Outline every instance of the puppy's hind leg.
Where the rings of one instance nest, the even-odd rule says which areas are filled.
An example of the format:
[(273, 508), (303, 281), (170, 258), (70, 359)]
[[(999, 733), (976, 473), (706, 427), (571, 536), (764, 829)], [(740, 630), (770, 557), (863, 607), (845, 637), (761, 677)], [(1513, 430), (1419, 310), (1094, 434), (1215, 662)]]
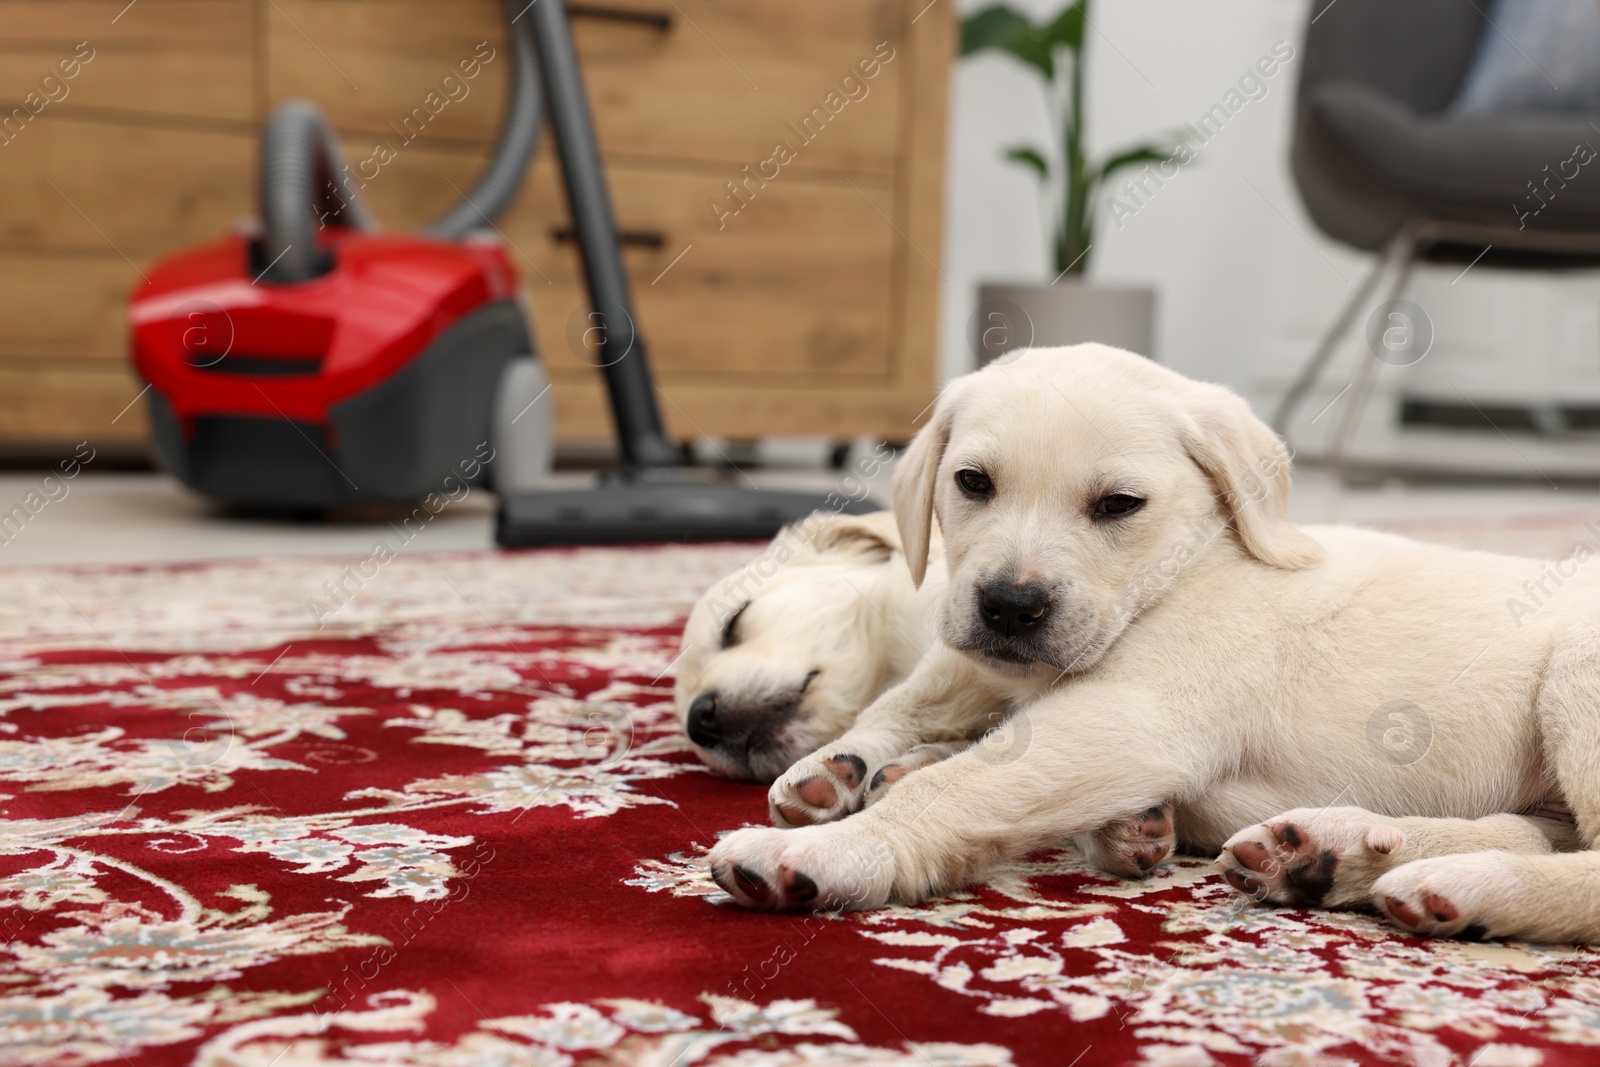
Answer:
[(1177, 841), (1174, 825), (1174, 806), (1169, 803), (1152, 807), (1137, 815), (1115, 821), (1090, 834), (1077, 837), (1074, 841), (1088, 863), (1100, 870), (1126, 878), (1139, 879), (1149, 877), (1161, 862), (1175, 850)]
[(1600, 761), (1600, 613), (1578, 618), (1559, 635), (1545, 669), (1536, 710), (1547, 764), (1564, 800), (1575, 816), (1578, 853), (1522, 855), (1499, 851), (1440, 857), (1405, 865), (1381, 877), (1373, 888), (1374, 902), (1396, 923), (1415, 932), (1448, 936), (1515, 937), (1538, 941), (1600, 943)]
[(1574, 846), (1571, 827), (1551, 820), (1505, 814), (1476, 819), (1387, 817), (1357, 807), (1299, 808), (1242, 830), (1229, 839), (1215, 863), (1233, 888), (1264, 903), (1296, 906), (1369, 908), (1381, 905), (1381, 897), (1374, 901), (1374, 886), (1391, 872), (1433, 858), (1494, 850), (1510, 853), (1542, 854)]
[(1516, 938), (1539, 942), (1600, 944), (1600, 851), (1547, 854), (1522, 854), (1504, 851), (1487, 851), (1445, 856), (1408, 863), (1379, 878), (1373, 888), (1373, 899), (1384, 915), (1401, 927), (1418, 934), (1472, 938)]
[[(1073, 841), (1088, 863), (1099, 870), (1125, 878), (1140, 879), (1148, 877), (1165, 858), (1175, 850), (1177, 841), (1174, 825), (1174, 806), (1168, 803), (1111, 823), (1092, 833), (1076, 837)], [(970, 747), (975, 742), (929, 742), (917, 746), (879, 769), (872, 779), (862, 808), (869, 808), (884, 797), (893, 786), (914, 771), (946, 759)]]
[(1547, 764), (1556, 780), (1563, 800), (1574, 816), (1583, 848), (1600, 849), (1600, 613), (1593, 612), (1568, 627), (1559, 637), (1545, 669), (1536, 710)]

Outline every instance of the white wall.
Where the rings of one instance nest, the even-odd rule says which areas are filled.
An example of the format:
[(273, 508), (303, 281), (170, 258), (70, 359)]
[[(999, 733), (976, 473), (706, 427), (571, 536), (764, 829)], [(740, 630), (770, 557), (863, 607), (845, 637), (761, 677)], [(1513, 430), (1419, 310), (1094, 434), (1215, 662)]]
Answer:
[[(1278, 395), (1372, 260), (1324, 238), (1305, 215), (1292, 184), (1287, 161), (1297, 60), (1270, 79), (1268, 95), (1244, 107), (1198, 157), (1119, 229), (1103, 207), (1098, 214), (1090, 278), (1153, 285), (1158, 289), (1157, 358), (1181, 372), (1234, 385), (1263, 409)], [(1279, 39), (1299, 45), (1309, 8), (1296, 0), (1095, 0), (1088, 56), (1090, 144), (1095, 155), (1174, 129), (1206, 112)], [(1007, 56), (987, 55), (961, 61), (954, 76), (944, 272), (950, 280), (942, 309), (941, 370), (948, 377), (972, 367), (965, 328), (980, 280), (1050, 280), (1033, 177), (999, 158), (1003, 148), (1022, 141), (1050, 141), (1035, 76)], [(1436, 347), (1416, 373), (1439, 392), (1462, 380), (1479, 396), (1553, 386), (1552, 367), (1559, 366), (1560, 389), (1600, 398), (1600, 311), (1594, 275), (1580, 275), (1553, 286), (1540, 276), (1507, 277), (1480, 267), (1452, 286), (1460, 268), (1427, 267), (1407, 293), (1435, 319)], [(1061, 0), (1011, 0), (1035, 14), (1058, 9)], [(1346, 366), (1330, 369), (1327, 399), (1350, 379)], [(990, 0), (960, 0), (958, 10), (969, 14)]]

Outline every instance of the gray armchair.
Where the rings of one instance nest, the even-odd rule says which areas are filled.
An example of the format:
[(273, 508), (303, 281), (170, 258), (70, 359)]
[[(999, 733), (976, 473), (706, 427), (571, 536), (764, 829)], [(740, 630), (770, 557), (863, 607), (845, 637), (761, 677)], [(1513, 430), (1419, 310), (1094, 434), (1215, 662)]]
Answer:
[[(1600, 262), (1600, 163), (1572, 163), (1578, 145), (1600, 145), (1600, 116), (1581, 113), (1463, 115), (1450, 112), (1483, 35), (1498, 32), (1488, 20), (1489, 0), (1316, 0), (1317, 10), (1303, 48), (1292, 158), (1294, 180), (1311, 217), (1324, 234), (1359, 249), (1382, 252), (1279, 405), (1273, 427), (1285, 434), (1291, 418), (1386, 272), (1393, 272), (1388, 299), (1400, 296), (1417, 260), (1538, 268), (1592, 266)], [(1341, 412), (1331, 442), (1336, 468), (1370, 386), (1374, 360), (1360, 361), (1350, 401)]]

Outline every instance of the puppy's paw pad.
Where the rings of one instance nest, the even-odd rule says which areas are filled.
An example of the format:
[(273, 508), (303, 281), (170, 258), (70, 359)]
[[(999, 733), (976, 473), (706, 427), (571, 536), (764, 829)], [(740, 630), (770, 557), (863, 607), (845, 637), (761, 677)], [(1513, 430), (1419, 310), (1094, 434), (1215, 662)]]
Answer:
[(779, 868), (785, 897), (793, 905), (808, 905), (815, 902), (819, 893), (817, 883), (807, 875), (784, 864)]
[(797, 805), (777, 803), (773, 805), (773, 820), (775, 824), (782, 828), (796, 827), (812, 825), (813, 821), (809, 813)]
[(866, 777), (867, 768), (864, 760), (855, 754), (840, 754), (823, 761), (823, 765), (836, 776), (845, 788), (852, 789), (859, 787)]
[(1502, 869), (1506, 865), (1497, 855), (1480, 853), (1451, 855), (1420, 860), (1399, 867), (1379, 879), (1373, 889), (1373, 904), (1389, 921), (1413, 934), (1474, 940), (1506, 936), (1525, 936), (1532, 931), (1520, 929), (1526, 916), (1516, 902), (1522, 899), (1516, 890), (1520, 880), (1515, 871)]
[(1231, 886), (1273, 903), (1297, 905), (1317, 905), (1324, 902), (1334, 885), (1341, 854), (1335, 849), (1321, 847), (1320, 840), (1304, 827), (1292, 822), (1264, 824), (1230, 840), (1217, 862)]
[(782, 829), (830, 822), (844, 817), (859, 809), (867, 770), (865, 761), (853, 754), (839, 753), (824, 757), (820, 754), (809, 756), (797, 762), (775, 781), (769, 791), (769, 809), (773, 823)]
[(873, 777), (869, 786), (869, 792), (876, 792), (903, 779), (910, 772), (903, 766), (896, 763), (891, 763), (879, 769)]
[(1377, 878), (1388, 868), (1387, 858), (1404, 846), (1405, 834), (1370, 812), (1355, 808), (1296, 809), (1268, 822), (1241, 831), (1228, 841), (1216, 863), (1232, 888), (1268, 903), (1302, 906), (1331, 906), (1363, 902)]
[(1243, 894), (1259, 898), (1263, 896), (1265, 889), (1261, 882), (1234, 867), (1226, 866), (1222, 870), (1223, 877), (1235, 890)]
[(752, 910), (773, 911), (819, 908), (830, 910), (876, 906), (887, 901), (893, 876), (893, 857), (886, 845), (840, 832), (844, 827), (821, 826), (791, 831), (763, 828), (742, 829), (727, 835), (712, 849), (707, 860), (712, 879), (739, 904)]
[(838, 798), (837, 789), (828, 781), (820, 777), (805, 779), (795, 787), (796, 795), (814, 808), (825, 809), (832, 808), (837, 802)]
[(1428, 914), (1438, 923), (1448, 923), (1456, 921), (1459, 917), (1459, 911), (1449, 900), (1436, 893), (1426, 892), (1423, 898), (1423, 904)]
[(900, 763), (891, 763), (882, 767), (873, 775), (864, 799), (863, 807), (869, 807), (887, 795), (892, 786), (905, 778), (912, 771)]
[(1146, 878), (1176, 847), (1172, 807), (1167, 805), (1149, 809), (1135, 817), (1110, 824), (1095, 833), (1091, 859), (1104, 870), (1128, 878)]
[(759, 910), (776, 910), (782, 906), (782, 882), (775, 876), (785, 832), (771, 829), (744, 829), (727, 835), (710, 852), (707, 859), (709, 871), (716, 884), (743, 906)]
[(746, 868), (738, 865), (733, 865), (729, 874), (733, 886), (723, 886), (725, 890), (737, 896), (734, 890), (735, 886), (738, 892), (758, 903), (765, 903), (771, 897), (771, 889), (758, 875)]
[(1127, 848), (1125, 853), (1132, 866), (1141, 874), (1149, 874), (1170, 852), (1170, 847), (1166, 845), (1135, 845)]
[(1394, 896), (1384, 896), (1383, 901), (1383, 911), (1396, 923), (1414, 931), (1420, 929), (1425, 921), (1419, 912), (1404, 901)]
[(1370, 850), (1381, 855), (1388, 855), (1398, 851), (1405, 843), (1406, 837), (1404, 832), (1396, 827), (1381, 825), (1369, 830), (1365, 837), (1365, 844)]
[(1275, 871), (1277, 863), (1269, 847), (1255, 840), (1246, 839), (1225, 846), (1239, 864), (1253, 873), (1264, 874)]
[(1462, 922), (1460, 909), (1446, 897), (1438, 893), (1423, 891), (1419, 894), (1410, 894), (1411, 899), (1387, 894), (1382, 896), (1380, 909), (1391, 921), (1413, 933), (1438, 936), (1459, 936), (1474, 940), (1483, 940), (1487, 932), (1484, 926)]
[(870, 806), (884, 796), (890, 788), (910, 774), (922, 768), (942, 761), (963, 748), (960, 744), (927, 741), (896, 757), (893, 761), (882, 766), (871, 776), (863, 806)]

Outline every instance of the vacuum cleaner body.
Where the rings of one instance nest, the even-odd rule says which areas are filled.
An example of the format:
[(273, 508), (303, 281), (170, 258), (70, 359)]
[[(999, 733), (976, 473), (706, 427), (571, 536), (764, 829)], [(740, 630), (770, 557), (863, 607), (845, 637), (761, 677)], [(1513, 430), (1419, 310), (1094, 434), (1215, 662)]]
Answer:
[(410, 502), (442, 489), (448, 476), (480, 485), (486, 477), (496, 393), (511, 361), (532, 351), (527, 322), (516, 300), (517, 278), (498, 244), (332, 229), (318, 247), (328, 265), (316, 278), (285, 284), (262, 279), (259, 245), (242, 237), (179, 253), (156, 265), (133, 294), (130, 311), (134, 365), (149, 387), (154, 447), (165, 468), (194, 490), (222, 502), (263, 508), (312, 510), (375, 501)]

